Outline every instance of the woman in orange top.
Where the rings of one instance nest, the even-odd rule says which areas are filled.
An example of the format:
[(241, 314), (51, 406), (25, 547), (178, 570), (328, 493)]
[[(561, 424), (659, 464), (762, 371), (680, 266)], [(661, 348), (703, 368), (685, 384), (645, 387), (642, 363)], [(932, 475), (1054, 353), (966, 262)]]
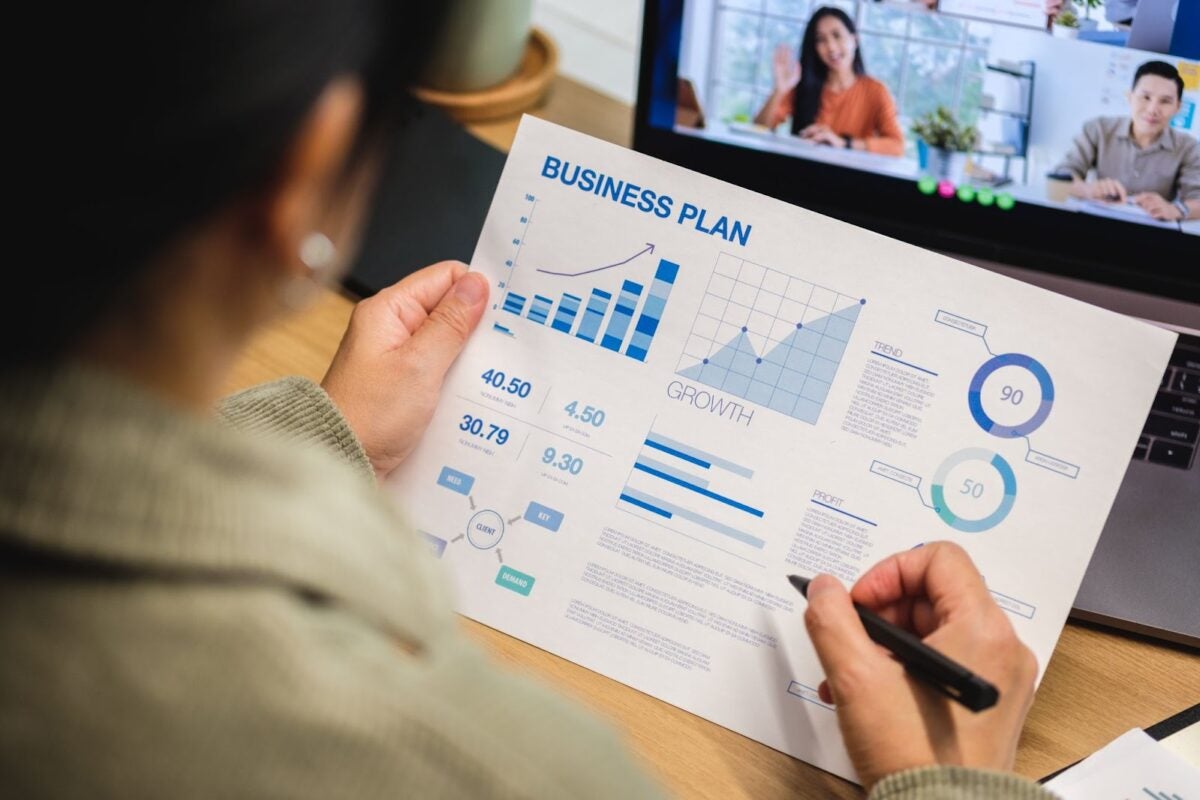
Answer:
[(838, 8), (822, 7), (812, 15), (805, 30), (798, 61), (792, 60), (786, 44), (776, 48), (774, 64), (775, 89), (754, 120), (772, 129), (791, 115), (791, 132), (814, 143), (898, 156), (903, 154), (904, 140), (893, 99), (884, 84), (866, 75), (853, 20)]

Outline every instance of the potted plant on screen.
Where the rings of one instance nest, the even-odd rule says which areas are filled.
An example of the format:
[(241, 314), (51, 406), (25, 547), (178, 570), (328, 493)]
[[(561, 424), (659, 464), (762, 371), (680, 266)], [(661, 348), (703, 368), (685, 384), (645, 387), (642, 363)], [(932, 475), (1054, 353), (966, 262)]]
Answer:
[(1065, 5), (1055, 18), (1052, 25), (1052, 33), (1055, 37), (1073, 39), (1078, 38), (1080, 26), (1080, 20), (1071, 5)]
[(919, 149), (923, 148), (922, 168), (926, 174), (940, 180), (948, 180), (956, 185), (963, 182), (968, 154), (977, 144), (978, 132), (974, 127), (959, 123), (953, 112), (944, 106), (938, 108), (919, 117), (913, 123), (910, 130), (917, 137)]

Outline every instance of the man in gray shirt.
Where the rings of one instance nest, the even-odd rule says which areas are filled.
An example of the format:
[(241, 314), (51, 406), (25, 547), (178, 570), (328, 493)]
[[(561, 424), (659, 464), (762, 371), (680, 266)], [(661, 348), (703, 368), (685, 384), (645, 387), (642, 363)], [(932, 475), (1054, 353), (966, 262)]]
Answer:
[[(1084, 199), (1137, 204), (1157, 220), (1173, 221), (1200, 218), (1200, 145), (1195, 138), (1170, 128), (1170, 121), (1179, 112), (1184, 84), (1175, 67), (1162, 61), (1150, 61), (1141, 65), (1136, 72), (1131, 90), (1127, 95), (1130, 107), (1130, 116), (1097, 117), (1087, 122), (1055, 171), (1071, 173), (1073, 180), (1071, 195)], [(1087, 180), (1091, 171), (1095, 173), (1094, 180)]]

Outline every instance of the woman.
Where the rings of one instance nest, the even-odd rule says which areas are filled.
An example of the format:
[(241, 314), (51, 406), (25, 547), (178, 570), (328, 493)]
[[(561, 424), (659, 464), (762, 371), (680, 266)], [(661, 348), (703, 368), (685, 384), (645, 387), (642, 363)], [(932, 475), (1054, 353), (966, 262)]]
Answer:
[(903, 155), (904, 140), (893, 100), (885, 85), (866, 74), (854, 23), (846, 13), (835, 7), (822, 7), (813, 14), (805, 29), (798, 62), (792, 59), (785, 44), (776, 48), (774, 60), (774, 90), (756, 117), (754, 122), (773, 129), (790, 116), (792, 133), (812, 143), (895, 156)]
[[(283, 380), (217, 403), (232, 364), (252, 333), (336, 278), (351, 257), (384, 143), (404, 118), (404, 95), (434, 34), (434, 4), (335, 0), (238, 0), (171, 7), (146, 2), (75, 12), (67, 32), (44, 20), (62, 57), (46, 114), (37, 118), (57, 204), (32, 206), (55, 224), (56, 236), (39, 239), (43, 263), (11, 270), (0, 361), (0, 779), (12, 797), (649, 797), (658, 793), (604, 725), (552, 693), (491, 664), (459, 633), (437, 565), (374, 485), (408, 455), (430, 418), (445, 373), (484, 312), (488, 282), (456, 262), (429, 266), (359, 305), (324, 382)], [(961, 549), (932, 544), (885, 562), (856, 585), (855, 598), (908, 625), (1001, 686), (1003, 700), (994, 710), (974, 717), (917, 685), (865, 636), (845, 588), (827, 575), (812, 582), (807, 621), (829, 678), (821, 694), (838, 705), (845, 737), (863, 782), (892, 798), (918, 798), (967, 781), (979, 791), (1038, 791), (1013, 776), (934, 765), (1009, 769), (1036, 669)]]

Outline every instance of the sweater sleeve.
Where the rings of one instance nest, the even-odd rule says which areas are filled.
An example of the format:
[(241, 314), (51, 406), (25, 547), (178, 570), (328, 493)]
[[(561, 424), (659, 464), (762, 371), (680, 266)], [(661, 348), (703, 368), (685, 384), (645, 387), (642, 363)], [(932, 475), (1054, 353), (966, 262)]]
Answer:
[(220, 416), (231, 426), (248, 432), (279, 435), (296, 442), (314, 444), (331, 450), (369, 480), (374, 480), (374, 473), (369, 460), (359, 440), (327, 393), (316, 383), (306, 378), (289, 377), (244, 390), (225, 399), (219, 409)]
[(891, 775), (876, 783), (867, 800), (1057, 800), (1054, 795), (1036, 783), (1011, 773), (946, 766), (932, 766), (908, 770)]
[(893, 156), (902, 156), (904, 151), (904, 133), (899, 123), (895, 103), (887, 89), (882, 83), (876, 83), (873, 100), (876, 108), (875, 121), (875, 131), (864, 139), (866, 149), (870, 152)]

